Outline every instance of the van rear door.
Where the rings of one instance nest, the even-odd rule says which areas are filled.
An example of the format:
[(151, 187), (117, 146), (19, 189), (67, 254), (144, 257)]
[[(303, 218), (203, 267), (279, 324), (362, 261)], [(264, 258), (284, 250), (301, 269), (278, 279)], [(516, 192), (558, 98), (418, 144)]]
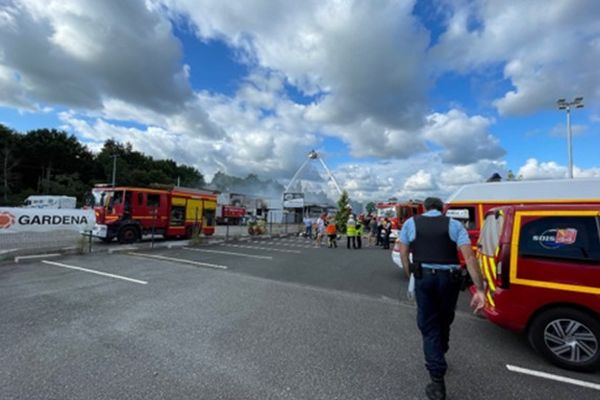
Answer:
[(508, 260), (511, 228), (510, 223), (513, 212), (512, 207), (499, 207), (491, 210), (486, 214), (477, 245), (477, 254), (486, 285), (486, 296), (489, 303), (494, 306), (494, 293), (498, 287), (507, 288), (509, 283), (508, 280), (508, 271), (509, 265)]

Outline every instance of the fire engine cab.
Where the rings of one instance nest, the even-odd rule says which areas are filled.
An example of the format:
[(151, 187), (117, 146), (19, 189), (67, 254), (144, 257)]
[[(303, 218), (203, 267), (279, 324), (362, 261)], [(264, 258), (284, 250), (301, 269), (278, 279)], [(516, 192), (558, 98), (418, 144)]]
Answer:
[(405, 221), (411, 217), (421, 214), (424, 212), (423, 202), (419, 201), (410, 200), (405, 202), (382, 202), (376, 204), (377, 218), (380, 219), (387, 218), (391, 221), (392, 227), (392, 231), (390, 237), (392, 240), (398, 237), (398, 233)]
[(109, 187), (98, 184), (92, 191), (96, 223), (92, 235), (109, 243), (114, 237), (121, 243), (131, 243), (141, 239), (144, 234), (159, 234), (165, 237), (191, 238), (194, 233), (194, 228), (206, 235), (213, 235), (215, 228), (216, 195), (212, 192), (173, 186), (158, 186), (154, 188), (126, 187)]

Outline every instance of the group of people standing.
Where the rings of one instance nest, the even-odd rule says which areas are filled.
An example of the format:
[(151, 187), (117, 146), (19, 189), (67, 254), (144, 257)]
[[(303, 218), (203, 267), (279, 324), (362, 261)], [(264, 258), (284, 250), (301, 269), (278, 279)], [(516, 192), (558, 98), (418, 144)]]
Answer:
[(303, 221), (305, 225), (305, 232), (304, 236), (309, 239), (315, 239), (315, 247), (320, 247), (324, 236), (327, 235), (328, 248), (337, 248), (337, 229), (335, 221), (333, 217), (328, 217), (326, 213), (322, 213), (316, 220), (306, 216)]
[[(368, 240), (367, 245), (370, 247), (380, 246), (384, 249), (390, 249), (390, 236), (392, 229), (391, 221), (387, 218), (378, 218), (370, 214), (356, 216), (351, 214), (346, 223), (346, 249), (361, 249), (363, 246), (363, 237), (368, 233)], [(320, 248), (322, 240), (326, 235), (328, 248), (337, 248), (338, 231), (334, 218), (324, 213), (314, 220), (307, 216), (303, 220), (305, 227), (304, 237), (315, 240), (315, 246)]]

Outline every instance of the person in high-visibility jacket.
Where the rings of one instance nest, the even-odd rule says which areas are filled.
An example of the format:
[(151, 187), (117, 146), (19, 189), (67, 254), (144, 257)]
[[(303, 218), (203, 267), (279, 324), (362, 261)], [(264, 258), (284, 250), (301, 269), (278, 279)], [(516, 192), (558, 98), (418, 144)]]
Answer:
[(356, 240), (355, 238), (356, 243), (356, 247), (357, 249), (361, 249), (362, 245), (363, 225), (363, 222), (359, 220), (357, 220), (356, 223)]
[(357, 235), (356, 228), (356, 223), (352, 215), (350, 217), (347, 222), (346, 226), (347, 244), (347, 249), (351, 249), (351, 244), (353, 249), (356, 249), (356, 233)]

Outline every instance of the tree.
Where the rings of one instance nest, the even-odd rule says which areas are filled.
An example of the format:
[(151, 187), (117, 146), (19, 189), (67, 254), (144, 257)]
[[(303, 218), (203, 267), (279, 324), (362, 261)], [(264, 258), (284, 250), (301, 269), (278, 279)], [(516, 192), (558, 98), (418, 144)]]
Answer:
[(376, 204), (373, 202), (368, 202), (366, 206), (365, 205), (366, 211), (370, 214), (376, 212)]
[(512, 170), (509, 170), (507, 174), (507, 180), (510, 181), (516, 181), (524, 179), (522, 175), (516, 176), (515, 175)]
[(335, 218), (337, 230), (342, 233), (346, 233), (346, 223), (351, 213), (350, 201), (348, 194), (346, 190), (344, 190), (341, 195), (337, 203), (338, 211)]
[(18, 147), (19, 169), (22, 176), (22, 188), (35, 188), (37, 192), (42, 193), (47, 192), (55, 175), (79, 173), (82, 180), (87, 183), (94, 173), (92, 154), (84, 145), (80, 143), (74, 135), (69, 135), (63, 131), (44, 129), (31, 130), (20, 138)]
[(18, 164), (18, 161), (15, 156), (15, 150), (18, 137), (16, 133), (4, 125), (0, 124), (0, 163), (2, 170), (2, 191), (4, 204), (8, 203), (8, 196), (11, 191), (11, 184), (17, 180), (17, 176), (13, 171)]
[(196, 169), (192, 167), (178, 164), (174, 161), (169, 159), (163, 160), (157, 160), (133, 149), (130, 143), (121, 144), (110, 138), (104, 144), (100, 153), (96, 156), (96, 160), (99, 165), (99, 179), (104, 182), (112, 182), (113, 159), (116, 155), (116, 185), (123, 185), (147, 186), (153, 184), (175, 185), (179, 180), (180, 186), (199, 187), (205, 186), (204, 176)]

